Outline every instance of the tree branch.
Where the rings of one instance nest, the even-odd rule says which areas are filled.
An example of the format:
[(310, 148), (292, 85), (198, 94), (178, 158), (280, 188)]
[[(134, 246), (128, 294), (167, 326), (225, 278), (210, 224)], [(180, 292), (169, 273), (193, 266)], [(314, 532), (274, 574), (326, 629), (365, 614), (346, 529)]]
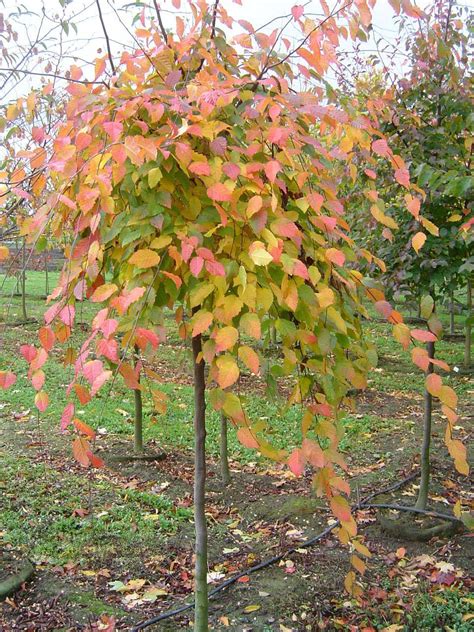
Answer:
[(99, 0), (96, 0), (96, 4), (98, 9), (99, 17), (102, 26), (102, 30), (103, 30), (107, 48), (109, 61), (113, 72), (115, 75), (116, 69), (114, 62), (112, 54), (111, 49), (109, 37), (104, 21)]
[(164, 42), (168, 45), (167, 42), (168, 37), (163, 23), (160, 10), (158, 6), (157, 0), (153, 0), (154, 5), (156, 12), (159, 25), (160, 29)]

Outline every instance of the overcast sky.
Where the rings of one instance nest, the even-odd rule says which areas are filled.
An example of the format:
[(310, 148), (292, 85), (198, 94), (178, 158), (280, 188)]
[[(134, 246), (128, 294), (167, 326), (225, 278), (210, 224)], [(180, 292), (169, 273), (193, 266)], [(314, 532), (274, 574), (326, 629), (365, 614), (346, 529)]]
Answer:
[[(20, 43), (24, 45), (29, 39), (36, 37), (41, 24), (41, 32), (46, 46), (48, 58), (53, 60), (60, 56), (67, 59), (67, 65), (75, 63), (86, 69), (87, 61), (91, 62), (97, 55), (98, 50), (105, 52), (103, 32), (98, 15), (96, 0), (64, 0), (66, 5), (65, 10), (61, 6), (60, 0), (38, 0), (19, 2), (12, 0), (0, 0), (0, 8), (6, 16), (12, 11), (21, 11), (22, 6), (35, 15), (25, 15), (15, 21), (24, 25), (18, 28)], [(278, 16), (287, 15), (295, 4), (304, 4), (306, 13), (321, 13), (319, 0), (242, 0), (242, 7), (230, 0), (221, 0), (222, 4), (233, 17), (247, 20), (255, 26), (260, 26)], [(114, 56), (123, 50), (123, 45), (132, 43), (131, 17), (138, 9), (129, 9), (128, 15), (120, 10), (128, 0), (100, 0), (103, 15), (112, 43), (112, 49)], [(394, 13), (387, 0), (377, 0), (374, 12), (374, 31), (392, 43), (397, 35), (397, 26)], [(29, 85), (34, 85), (39, 81), (39, 77), (25, 77), (20, 86), (10, 83), (1, 91), (0, 102), (24, 93)], [(164, 10), (163, 14), (166, 25), (174, 27), (174, 9), (170, 0), (160, 0), (159, 3)], [(66, 21), (71, 21), (73, 15), (72, 21), (77, 27), (77, 34), (70, 26), (68, 36), (63, 31), (61, 47), (58, 43), (59, 29), (57, 25), (63, 17)], [(423, 8), (427, 4), (427, 0), (418, 0), (417, 4)], [(37, 71), (44, 71), (44, 63), (33, 69)], [(283, 22), (277, 22), (270, 27), (283, 26)], [(329, 5), (333, 6), (336, 0), (328, 0)], [(51, 30), (55, 28), (48, 38), (44, 36)], [(291, 25), (287, 32), (291, 39)], [(41, 16), (43, 7), (45, 16)], [(364, 48), (374, 45), (369, 43)], [(184, 8), (188, 3), (182, 2)]]

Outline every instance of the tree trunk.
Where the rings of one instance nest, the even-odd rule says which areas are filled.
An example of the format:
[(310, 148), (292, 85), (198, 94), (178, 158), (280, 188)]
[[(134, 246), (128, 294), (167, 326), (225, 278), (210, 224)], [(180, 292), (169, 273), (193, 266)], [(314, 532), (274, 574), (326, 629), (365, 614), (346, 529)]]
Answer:
[(21, 294), (22, 314), (23, 320), (27, 322), (28, 318), (26, 304), (26, 244), (23, 240), (22, 251), (22, 259), (21, 282)]
[(206, 472), (205, 449), (206, 428), (205, 423), (205, 366), (202, 356), (198, 359), (202, 351), (201, 336), (197, 335), (192, 340), (192, 344), (194, 364), (194, 396), (195, 402), (194, 423), (195, 445), (194, 451), (195, 461), (194, 486), (195, 549), (195, 609), (194, 632), (208, 632), (208, 600), (207, 577), (207, 529), (205, 511), (205, 494)]
[(454, 336), (455, 330), (455, 320), (454, 316), (455, 308), (454, 297), (454, 293), (451, 289), (450, 294), (450, 305), (449, 309), (450, 317), (450, 334)]
[(471, 365), (471, 355), (472, 333), (472, 327), (471, 323), (472, 313), (472, 283), (470, 278), (468, 278), (467, 283), (467, 312), (465, 330), (465, 339), (464, 362), (464, 367), (469, 369)]
[(220, 458), (221, 476), (223, 485), (225, 486), (229, 485), (231, 480), (230, 473), (228, 458), (228, 425), (226, 416), (222, 413), (220, 420)]
[(45, 277), (45, 293), (47, 297), (49, 294), (49, 283), (48, 264), (48, 260), (47, 251), (45, 251), (44, 256)]
[[(421, 471), (420, 486), (417, 501), (415, 505), (416, 509), (426, 510), (427, 505), (430, 479), (430, 448), (431, 438), (432, 416), (432, 396), (425, 388), (424, 397), (424, 413), (423, 440), (420, 463)], [(435, 346), (434, 342), (427, 342), (427, 351), (430, 358), (434, 358), (435, 350)], [(429, 363), (426, 376), (433, 372), (433, 364)]]
[[(141, 454), (143, 451), (143, 418), (142, 395), (140, 389), (134, 389), (135, 410), (134, 423), (134, 452)], [(135, 367), (139, 361), (139, 350), (135, 346), (134, 355)], [(138, 374), (137, 380), (140, 382), (140, 378)]]

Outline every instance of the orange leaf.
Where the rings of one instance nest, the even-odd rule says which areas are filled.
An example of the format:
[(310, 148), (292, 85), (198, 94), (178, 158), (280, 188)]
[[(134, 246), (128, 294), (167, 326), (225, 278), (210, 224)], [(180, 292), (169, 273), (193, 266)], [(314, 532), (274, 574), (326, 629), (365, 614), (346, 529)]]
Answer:
[(207, 194), (210, 199), (214, 201), (218, 201), (223, 202), (230, 201), (232, 197), (231, 191), (222, 183), (219, 182), (214, 184), (207, 188)]
[(335, 516), (342, 522), (349, 522), (351, 518), (351, 512), (350, 507), (346, 499), (339, 495), (337, 495), (331, 498), (330, 505), (332, 510)]
[(90, 401), (91, 397), (89, 392), (87, 388), (80, 384), (75, 384), (74, 387), (77, 396), (81, 404), (84, 405), (88, 403)]
[(326, 259), (332, 263), (336, 264), (340, 266), (343, 266), (345, 261), (345, 257), (344, 253), (339, 250), (335, 248), (329, 248), (325, 253)]
[(142, 249), (135, 252), (129, 259), (129, 263), (135, 266), (143, 269), (153, 267), (157, 265), (160, 260), (160, 256), (154, 251), (150, 249)]
[(217, 377), (217, 381), (220, 387), (224, 389), (234, 384), (238, 380), (240, 373), (239, 369), (233, 357), (229, 355), (223, 355), (225, 356), (218, 357), (216, 361), (216, 366), (218, 370)]
[(237, 431), (237, 437), (240, 443), (245, 447), (250, 449), (259, 447), (259, 444), (253, 433), (251, 432), (250, 428), (244, 427), (246, 428), (239, 428)]
[(429, 358), (428, 353), (426, 350), (419, 347), (415, 347), (412, 351), (412, 359), (415, 364), (424, 371), (428, 370), (429, 364)]
[(426, 240), (426, 236), (423, 232), (418, 232), (413, 236), (412, 241), (412, 246), (417, 253), (419, 252), (419, 251), (423, 246)]
[(45, 350), (49, 352), (52, 348), (54, 344), (55, 339), (55, 335), (53, 331), (52, 331), (50, 327), (41, 327), (38, 333), (39, 339), (42, 346)]
[(72, 420), (75, 427), (78, 431), (79, 432), (93, 439), (95, 438), (96, 434), (94, 430), (87, 424), (77, 418), (76, 418)]
[(89, 458), (90, 450), (90, 444), (85, 438), (81, 437), (77, 437), (73, 442), (72, 447), (73, 454), (76, 460), (84, 467), (88, 467), (90, 464), (90, 456)]
[(261, 339), (261, 325), (259, 317), (256, 313), (246, 313), (241, 317), (240, 321), (240, 325), (245, 333), (249, 336), (257, 340)]
[(207, 311), (203, 310), (199, 310), (191, 319), (192, 329), (192, 337), (198, 336), (208, 329), (211, 324), (213, 320), (213, 314)]
[(36, 394), (34, 402), (35, 401), (36, 406), (40, 412), (44, 412), (48, 406), (49, 402), (49, 398), (47, 393), (44, 391), (40, 391)]
[(426, 378), (425, 383), (427, 391), (433, 396), (438, 397), (442, 386), (442, 381), (439, 375), (434, 373), (430, 373)]
[(451, 408), (454, 409), (456, 408), (458, 399), (456, 394), (454, 390), (450, 387), (446, 385), (442, 385), (437, 396), (442, 403)]
[(216, 352), (224, 351), (230, 349), (234, 346), (238, 339), (239, 334), (237, 329), (231, 326), (227, 326), (218, 330), (215, 338), (216, 346)]
[[(97, 288), (92, 295), (90, 300), (93, 302), (101, 302), (105, 301), (117, 291), (118, 287), (112, 283), (104, 284), (98, 287)], [(130, 259), (130, 262), (133, 257)]]
[(303, 453), (301, 449), (295, 449), (291, 454), (288, 459), (288, 465), (291, 471), (297, 476), (301, 476), (304, 474), (305, 466), (305, 459)]
[(423, 330), (415, 329), (410, 332), (412, 333), (411, 334), (412, 338), (418, 341), (423, 342), (433, 342), (437, 341), (437, 337), (431, 332)]
[(258, 374), (260, 369), (259, 362), (259, 355), (250, 347), (245, 345), (238, 348), (238, 355), (240, 359), (249, 369), (253, 374)]

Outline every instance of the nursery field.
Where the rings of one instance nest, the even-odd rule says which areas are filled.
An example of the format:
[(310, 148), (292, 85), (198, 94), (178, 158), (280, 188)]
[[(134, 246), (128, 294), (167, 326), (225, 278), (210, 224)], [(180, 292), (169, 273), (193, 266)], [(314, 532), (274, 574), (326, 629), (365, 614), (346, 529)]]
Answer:
[[(22, 311), (12, 278), (3, 282), (0, 317), (0, 364), (19, 375), (15, 385), (1, 394), (0, 411), (0, 544), (5, 568), (27, 558), (36, 566), (33, 578), (1, 604), (0, 630), (13, 630), (128, 630), (153, 616), (193, 601), (193, 410), (192, 359), (189, 348), (179, 338), (171, 312), (166, 318), (167, 340), (142, 360), (161, 377), (160, 389), (167, 395), (166, 411), (157, 415), (146, 387), (143, 392), (144, 428), (147, 460), (133, 460), (134, 393), (123, 385), (121, 376), (109, 382), (77, 415), (96, 430), (95, 451), (105, 462), (106, 468), (85, 470), (72, 458), (70, 432), (61, 433), (59, 420), (66, 401), (65, 387), (72, 373), (58, 347), (48, 365), (46, 386), (51, 402), (45, 414), (34, 407), (34, 390), (26, 377), (27, 364), (18, 350), (21, 344), (34, 343), (44, 308), (44, 275), (40, 272), (27, 272), (27, 323), (22, 323)], [(214, 630), (282, 631), (329, 630), (445, 631), (467, 632), (472, 629), (474, 598), (472, 590), (473, 538), (466, 530), (436, 536), (428, 542), (413, 541), (409, 529), (418, 522), (416, 515), (396, 531), (383, 529), (377, 509), (362, 505), (368, 496), (373, 503), (413, 505), (417, 492), (422, 427), (424, 377), (390, 335), (390, 327), (373, 317), (365, 323), (366, 334), (375, 343), (379, 359), (366, 390), (354, 393), (354, 405), (346, 411), (341, 451), (345, 454), (358, 528), (371, 555), (362, 579), (363, 592), (358, 601), (344, 592), (343, 584), (350, 565), (350, 553), (331, 533), (309, 546), (307, 541), (335, 522), (324, 500), (313, 495), (309, 474), (297, 479), (284, 464), (275, 463), (242, 446), (229, 426), (230, 485), (222, 485), (219, 464), (220, 417), (208, 405), (207, 428), (208, 480), (206, 514), (209, 532), (208, 584), (211, 591), (233, 576), (239, 579), (211, 598), (209, 625)], [(290, 449), (302, 443), (299, 406), (285, 407), (289, 384), (279, 380), (277, 396), (267, 398), (264, 369), (259, 377), (242, 373), (239, 388), (252, 418), (269, 422), (273, 444)], [(443, 441), (444, 425), (436, 399), (433, 413), (432, 480), (429, 509), (449, 515), (459, 499), (463, 513), (472, 509), (472, 480), (455, 472)], [(437, 357), (454, 367), (446, 381), (458, 393), (460, 418), (456, 426), (457, 437), (467, 444), (474, 428), (474, 386), (471, 374), (455, 369), (463, 365), (462, 315), (456, 316), (456, 334), (437, 344)], [(192, 608), (149, 629), (163, 630), (189, 629), (193, 619)], [(87, 337), (90, 314), (78, 312), (74, 345)], [(251, 567), (276, 557), (273, 562), (254, 572)], [(447, 326), (448, 314), (438, 314)]]

